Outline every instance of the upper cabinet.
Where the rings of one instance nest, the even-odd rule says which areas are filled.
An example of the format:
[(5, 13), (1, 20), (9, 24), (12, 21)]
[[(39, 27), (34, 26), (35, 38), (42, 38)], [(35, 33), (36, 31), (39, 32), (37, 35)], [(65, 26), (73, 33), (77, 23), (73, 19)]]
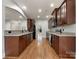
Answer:
[[(55, 9), (52, 14), (53, 17), (52, 18), (50, 21), (51, 23), (50, 25), (49, 23), (49, 26), (53, 26), (51, 25), (54, 23), (55, 28), (57, 26), (67, 25), (71, 24), (75, 24), (76, 19), (75, 18), (75, 0), (64, 0), (64, 1), (59, 8), (55, 8)], [(51, 21), (53, 20), (53, 21), (52, 23)]]
[(65, 24), (67, 24), (66, 15), (67, 14), (66, 11), (66, 2), (64, 2), (64, 5), (63, 3), (61, 7), (60, 8), (61, 12), (60, 16), (61, 14), (61, 21), (62, 25)]
[(60, 15), (61, 12), (61, 9), (59, 8), (58, 7), (57, 14), (57, 26), (62, 25), (61, 17), (61, 13)]
[(51, 29), (52, 27), (56, 27), (57, 25), (57, 9), (58, 8), (54, 9), (53, 13), (50, 15), (54, 16), (52, 17), (48, 20), (48, 28)]
[(75, 4), (75, 0), (66, 0), (66, 5), (67, 3), (66, 7), (67, 5), (66, 10), (67, 15), (66, 13), (67, 17), (66, 15), (67, 19), (67, 24), (71, 24), (75, 23), (76, 20), (75, 19), (76, 15), (75, 17), (75, 11), (76, 7)]
[(54, 25), (55, 28), (57, 25), (57, 8), (56, 8), (53, 13), (52, 15), (53, 17), (52, 18)]
[(28, 31), (31, 31), (29, 32), (33, 31), (33, 27), (35, 22), (34, 19), (32, 19), (28, 18), (27, 21), (27, 25)]
[(52, 20), (51, 22), (52, 18), (51, 17), (48, 21), (48, 28), (51, 29), (52, 27)]
[(75, 22), (75, 0), (65, 0), (58, 9), (57, 14), (57, 26), (63, 25), (74, 24)]
[(53, 15), (52, 13), (54, 25), (56, 28), (57, 24), (57, 9), (59, 8), (56, 8), (53, 13)]

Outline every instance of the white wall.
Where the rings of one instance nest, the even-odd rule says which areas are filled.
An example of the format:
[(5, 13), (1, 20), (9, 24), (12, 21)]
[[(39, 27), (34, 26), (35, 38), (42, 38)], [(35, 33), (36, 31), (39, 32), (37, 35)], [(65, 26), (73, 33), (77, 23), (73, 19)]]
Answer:
[(70, 25), (62, 26), (50, 29), (53, 31), (55, 31), (57, 29), (63, 28), (64, 30), (64, 32), (76, 33), (76, 24), (72, 24)]
[[(48, 29), (48, 20), (37, 20), (35, 24), (36, 24), (36, 34), (39, 32), (38, 30), (41, 25), (43, 37), (46, 37), (46, 32)], [(38, 36), (36, 36), (36, 37), (37, 37)]]
[[(5, 15), (4, 17), (5, 13), (5, 8), (4, 7), (5, 3), (3, 3), (2, 6), (3, 6), (2, 9), (3, 10), (2, 13), (2, 58), (5, 57), (5, 48), (4, 44), (5, 46), (4, 35), (4, 31), (5, 25), (4, 27), (5, 23)], [(3, 1), (4, 1), (5, 0), (3, 0)]]

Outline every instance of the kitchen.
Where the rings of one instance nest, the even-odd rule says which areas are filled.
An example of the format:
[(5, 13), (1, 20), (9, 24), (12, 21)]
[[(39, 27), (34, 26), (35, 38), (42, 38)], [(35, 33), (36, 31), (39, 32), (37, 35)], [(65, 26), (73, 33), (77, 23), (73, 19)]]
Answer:
[[(6, 59), (38, 59), (36, 58), (42, 59), (46, 59), (47, 57), (51, 59), (60, 59), (58, 58), (63, 59), (75, 59), (76, 47), (76, 14), (75, 16), (76, 12), (75, 10), (76, 8), (75, 0), (46, 0), (48, 1), (42, 0), (32, 0), (34, 1), (26, 0), (6, 0), (5, 2), (4, 0), (5, 17), (4, 24), (5, 22), (4, 28), (4, 32), (3, 49), (3, 58)], [(33, 52), (36, 47), (36, 51), (34, 53), (35, 55), (33, 56), (32, 56), (32, 51)], [(27, 58), (29, 55), (30, 57), (31, 55), (32, 57), (31, 57)], [(47, 53), (45, 54), (44, 52), (46, 51)], [(24, 55), (26, 55), (28, 56), (26, 57)], [(49, 46), (50, 48), (50, 49), (48, 48)], [(48, 50), (50, 52), (47, 52)], [(26, 53), (24, 54), (23, 56), (23, 53)], [(45, 51), (44, 50), (45, 48)], [(22, 58), (21, 56), (22, 55)], [(49, 56), (50, 55), (52, 56)], [(38, 56), (40, 57), (37, 57)]]

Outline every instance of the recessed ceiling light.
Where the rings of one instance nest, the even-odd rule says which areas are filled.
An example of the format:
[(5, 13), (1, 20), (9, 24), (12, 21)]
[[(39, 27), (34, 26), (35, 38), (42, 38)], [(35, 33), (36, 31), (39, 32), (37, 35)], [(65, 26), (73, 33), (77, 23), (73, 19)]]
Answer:
[(42, 9), (38, 9), (38, 12), (41, 13), (42, 11)]
[(37, 18), (40, 18), (40, 16), (37, 16)]
[(26, 10), (27, 9), (26, 6), (24, 6), (21, 8)]
[(22, 16), (19, 16), (19, 18), (22, 18)]
[(52, 3), (51, 2), (50, 7), (53, 7), (55, 5)]
[(46, 18), (50, 17), (48, 16), (47, 14)]

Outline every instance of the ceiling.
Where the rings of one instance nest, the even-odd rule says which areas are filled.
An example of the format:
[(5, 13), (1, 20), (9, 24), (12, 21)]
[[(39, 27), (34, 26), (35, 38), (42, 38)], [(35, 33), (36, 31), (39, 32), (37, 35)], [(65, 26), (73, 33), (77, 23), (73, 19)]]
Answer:
[[(52, 11), (56, 8), (59, 7), (64, 0), (6, 0), (5, 5), (6, 6), (11, 7), (9, 8), (14, 8), (15, 9), (19, 12), (24, 16), (30, 18), (32, 18), (36, 20), (40, 19), (43, 20), (47, 20), (51, 17), (46, 18), (47, 14), (48, 16), (51, 15)], [(6, 15), (6, 17), (7, 17), (11, 18), (9, 16), (11, 15), (9, 14), (11, 11), (10, 12), (7, 10), (8, 11)], [(38, 9), (42, 9), (42, 12), (40, 13), (39, 14)], [(50, 7), (51, 2), (52, 3), (55, 5), (52, 7)], [(27, 8), (25, 9), (21, 8), (24, 6)], [(13, 14), (14, 14), (14, 12), (10, 13)], [(37, 16), (40, 16), (38, 19)], [(17, 14), (16, 12), (15, 14)], [(19, 17), (19, 14), (18, 15)]]

